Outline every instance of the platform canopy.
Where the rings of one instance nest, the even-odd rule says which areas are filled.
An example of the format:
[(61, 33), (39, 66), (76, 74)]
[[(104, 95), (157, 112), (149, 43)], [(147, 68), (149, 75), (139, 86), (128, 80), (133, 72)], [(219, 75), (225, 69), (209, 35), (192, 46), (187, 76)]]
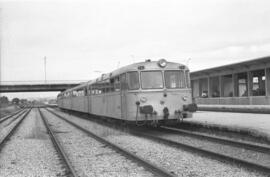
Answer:
[(263, 104), (269, 105), (270, 103), (270, 56), (262, 57), (263, 58), (254, 59), (246, 61), (202, 70), (191, 73), (191, 79), (194, 99), (200, 104), (238, 104), (242, 105), (251, 104)]

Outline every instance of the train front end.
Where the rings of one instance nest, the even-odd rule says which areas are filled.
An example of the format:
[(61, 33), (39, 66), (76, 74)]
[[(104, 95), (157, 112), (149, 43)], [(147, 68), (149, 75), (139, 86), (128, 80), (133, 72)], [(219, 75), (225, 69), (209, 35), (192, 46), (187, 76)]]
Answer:
[(135, 91), (127, 93), (127, 100), (129, 100), (127, 106), (128, 115), (134, 118), (137, 123), (150, 122), (157, 124), (157, 123), (177, 121), (186, 118), (192, 117), (192, 113), (196, 111), (197, 107), (196, 104), (192, 103), (192, 98), (190, 85), (189, 70), (186, 66), (181, 64), (169, 62), (163, 59), (155, 62), (150, 61), (142, 63), (138, 66), (138, 77), (137, 81), (133, 78), (129, 78), (129, 86), (131, 82), (139, 82), (140, 87), (139, 91)]

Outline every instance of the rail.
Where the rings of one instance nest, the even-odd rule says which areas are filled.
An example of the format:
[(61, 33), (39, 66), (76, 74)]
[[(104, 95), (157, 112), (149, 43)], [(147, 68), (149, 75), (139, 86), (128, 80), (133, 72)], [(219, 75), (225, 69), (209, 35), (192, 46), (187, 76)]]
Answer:
[(0, 144), (0, 153), (6, 143), (9, 139), (14, 133), (25, 118), (29, 113), (31, 111), (31, 107), (23, 116), (16, 124), (6, 135), (1, 141)]
[(163, 130), (167, 131), (171, 133), (183, 134), (189, 136), (201, 139), (205, 139), (207, 140), (216, 142), (221, 143), (227, 145), (232, 145), (234, 146), (252, 150), (256, 151), (270, 154), (270, 147), (268, 146), (256, 144), (254, 144), (246, 142), (240, 142), (238, 141), (225, 138), (217, 137), (209, 135), (201, 134), (203, 133), (193, 132), (189, 131), (171, 127), (164, 126), (160, 126), (160, 129)]
[[(160, 143), (176, 147), (176, 148), (183, 149), (187, 151), (194, 152), (205, 156), (205, 155), (211, 158), (216, 159), (222, 162), (227, 161), (225, 162), (237, 164), (247, 168), (248, 170), (253, 169), (263, 172), (270, 173), (270, 167), (245, 160), (218, 153), (208, 150), (190, 145), (185, 144), (183, 143), (177, 142), (146, 133), (143, 133), (143, 131), (134, 129), (135, 128), (131, 128), (130, 130), (129, 128), (129, 133), (134, 135), (152, 140), (157, 142)], [(107, 126), (111, 128), (114, 128), (121, 131), (121, 127), (119, 125), (113, 126), (112, 127), (110, 123), (105, 122), (97, 121), (97, 123)], [(259, 149), (268, 153), (268, 149), (266, 146), (266, 149)], [(91, 121), (91, 120), (85, 118), (79, 117), (77, 118), (80, 118), (85, 119)], [(262, 147), (260, 145), (260, 147), (258, 149)], [(48, 110), (49, 111), (51, 112), (52, 111)], [(257, 146), (255, 145), (254, 145), (252, 146)]]
[(56, 136), (54, 134), (50, 127), (48, 122), (44, 115), (43, 114), (38, 107), (38, 111), (42, 119), (47, 130), (51, 140), (52, 141), (55, 148), (59, 154), (60, 156), (63, 160), (66, 167), (68, 171), (68, 176), (78, 177), (78, 176), (75, 171), (71, 164), (71, 163), (68, 158), (65, 152)]
[(157, 166), (146, 160), (124, 149), (119, 146), (112, 143), (103, 138), (84, 128), (73, 122), (68, 120), (62, 116), (50, 110), (46, 109), (48, 111), (54, 115), (68, 123), (82, 131), (95, 139), (100, 142), (104, 144), (105, 144), (118, 152), (122, 153), (122, 154), (136, 162), (136, 163), (141, 165), (145, 167), (150, 171), (156, 175), (158, 176), (171, 177), (175, 177), (175, 175), (162, 168)]
[(0, 119), (0, 123), (2, 123), (9, 119), (10, 118), (14, 116), (18, 117), (22, 114), (24, 113), (25, 109), (20, 109), (22, 110), (16, 111), (16, 112), (4, 117), (5, 118)]

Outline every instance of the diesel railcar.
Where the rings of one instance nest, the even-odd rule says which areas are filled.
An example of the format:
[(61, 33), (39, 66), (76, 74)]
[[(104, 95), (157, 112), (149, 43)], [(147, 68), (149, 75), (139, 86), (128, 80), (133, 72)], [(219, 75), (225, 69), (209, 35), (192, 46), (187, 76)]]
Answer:
[(85, 83), (83, 83), (76, 87), (67, 90), (59, 94), (57, 98), (58, 106), (63, 109), (72, 110), (110, 118), (120, 119), (127, 122), (136, 122), (136, 124), (151, 123), (155, 124), (160, 123), (178, 120), (185, 118), (192, 117), (192, 114), (197, 108), (196, 104), (192, 103), (191, 89), (190, 85), (189, 70), (187, 66), (178, 63), (168, 62), (164, 59), (157, 61), (153, 61), (147, 60), (143, 62), (132, 64), (121, 68), (107, 74), (103, 74), (98, 78)]

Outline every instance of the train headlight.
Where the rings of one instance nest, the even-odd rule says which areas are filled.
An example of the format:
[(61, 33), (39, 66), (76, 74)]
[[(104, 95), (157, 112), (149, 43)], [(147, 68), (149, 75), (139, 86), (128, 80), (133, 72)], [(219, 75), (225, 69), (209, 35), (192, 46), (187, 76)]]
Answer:
[(158, 65), (163, 68), (166, 67), (167, 63), (168, 62), (164, 59), (161, 59), (158, 61)]
[(142, 97), (141, 96), (140, 101), (143, 103), (147, 102), (147, 98), (146, 97)]

